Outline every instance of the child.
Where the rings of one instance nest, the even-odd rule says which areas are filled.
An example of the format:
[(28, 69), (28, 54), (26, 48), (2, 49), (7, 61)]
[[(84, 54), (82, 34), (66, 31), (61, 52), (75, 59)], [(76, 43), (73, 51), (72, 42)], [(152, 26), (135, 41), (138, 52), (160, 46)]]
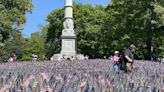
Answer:
[(114, 62), (113, 68), (118, 74), (119, 70), (119, 62), (120, 58), (119, 51), (115, 51), (113, 56), (112, 59), (113, 63)]

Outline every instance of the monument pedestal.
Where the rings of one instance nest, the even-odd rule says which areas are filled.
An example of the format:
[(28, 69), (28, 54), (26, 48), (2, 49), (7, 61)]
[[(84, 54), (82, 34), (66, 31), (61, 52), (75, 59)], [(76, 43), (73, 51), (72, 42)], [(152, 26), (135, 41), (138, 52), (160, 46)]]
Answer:
[(71, 34), (68, 30), (64, 32), (64, 30), (62, 36), (61, 35), (62, 42), (61, 46), (62, 44), (62, 46), (60, 54), (62, 54), (63, 58), (67, 59), (68, 58), (75, 58), (76, 52), (76, 37), (72, 32)]
[(54, 54), (51, 58), (52, 61), (56, 61), (54, 60), (59, 61), (60, 61), (64, 59), (71, 59), (84, 60), (84, 55), (80, 54), (76, 54), (76, 36), (74, 32), (74, 30), (66, 29), (65, 28), (62, 32), (61, 40), (62, 40), (61, 46), (61, 50), (60, 54)]
[(67, 55), (63, 56), (62, 54), (55, 54), (51, 57), (51, 61), (58, 61), (65, 60), (69, 58), (70, 59), (80, 60), (84, 60), (85, 58), (83, 54), (76, 54), (73, 59), (72, 57), (71, 59), (72, 55)]

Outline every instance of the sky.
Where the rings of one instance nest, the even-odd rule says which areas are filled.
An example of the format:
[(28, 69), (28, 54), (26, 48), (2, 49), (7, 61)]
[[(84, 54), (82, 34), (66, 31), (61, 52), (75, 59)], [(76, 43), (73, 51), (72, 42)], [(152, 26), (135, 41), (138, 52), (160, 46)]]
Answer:
[[(47, 24), (46, 19), (46, 18), (53, 10), (64, 7), (64, 0), (32, 0), (34, 5), (34, 8), (32, 13), (27, 13), (26, 15), (27, 21), (24, 27), (23, 33), (24, 37), (30, 38), (29, 37), (32, 35), (30, 34), (36, 32), (40, 31), (40, 25), (44, 25)], [(88, 3), (93, 5), (97, 4), (101, 4), (101, 5), (105, 6), (111, 1), (109, 0), (74, 0), (75, 2), (84, 4), (88, 4)]]

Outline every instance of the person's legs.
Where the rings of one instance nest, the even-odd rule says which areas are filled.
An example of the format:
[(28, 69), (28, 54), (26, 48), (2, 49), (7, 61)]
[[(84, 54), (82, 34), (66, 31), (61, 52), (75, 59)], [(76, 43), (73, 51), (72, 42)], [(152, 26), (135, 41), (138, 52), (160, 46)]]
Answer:
[(121, 70), (122, 70), (122, 64), (120, 62), (118, 65), (118, 69)]
[(118, 73), (119, 71), (119, 65), (118, 64), (114, 64), (113, 66), (114, 72)]
[(113, 68), (114, 73), (115, 71), (115, 69), (116, 65), (114, 63)]
[(131, 68), (133, 69), (133, 61), (131, 64)]
[(126, 64), (127, 68), (127, 72), (131, 72), (132, 70), (132, 63), (128, 63)]
[(122, 62), (121, 66), (123, 71), (126, 72), (127, 72), (127, 62)]

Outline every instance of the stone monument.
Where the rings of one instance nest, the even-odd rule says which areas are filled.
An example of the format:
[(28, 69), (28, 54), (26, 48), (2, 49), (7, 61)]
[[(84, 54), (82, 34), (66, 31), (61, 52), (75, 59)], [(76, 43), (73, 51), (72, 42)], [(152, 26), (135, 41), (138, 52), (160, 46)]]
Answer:
[(73, 1), (71, 0), (65, 0), (65, 21), (63, 23), (64, 30), (63, 28), (62, 33), (61, 40), (62, 38), (62, 42), (61, 46), (62, 44), (61, 54), (66, 58), (75, 58), (76, 52), (75, 44), (76, 36), (74, 28), (73, 17)]
[(61, 50), (60, 54), (56, 54), (50, 59), (53, 60), (60, 60), (64, 58), (65, 59), (69, 59), (67, 58), (73, 59), (71, 58), (76, 59), (82, 59), (83, 57), (83, 55), (79, 54), (78, 56), (76, 53), (76, 34), (74, 29), (73, 14), (73, 0), (65, 0), (65, 14), (64, 19), (65, 19), (63, 23), (63, 28), (61, 38), (62, 42), (61, 43)]

